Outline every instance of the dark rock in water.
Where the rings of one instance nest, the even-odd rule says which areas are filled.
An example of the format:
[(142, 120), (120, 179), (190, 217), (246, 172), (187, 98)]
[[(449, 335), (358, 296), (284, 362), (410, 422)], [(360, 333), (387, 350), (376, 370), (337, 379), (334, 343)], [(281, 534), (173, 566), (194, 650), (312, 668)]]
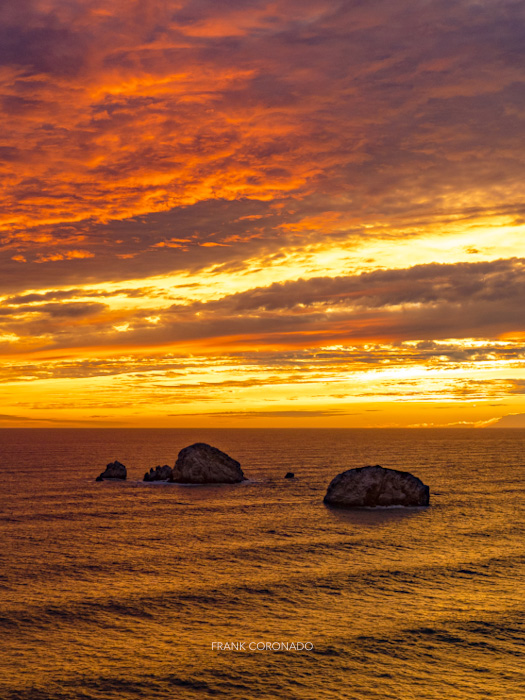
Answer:
[(181, 450), (172, 472), (171, 481), (179, 483), (191, 483), (195, 484), (214, 483), (234, 483), (243, 481), (245, 478), (239, 463), (220, 450), (205, 443), (196, 443)]
[(96, 479), (98, 481), (102, 481), (106, 479), (121, 479), (125, 480), (127, 477), (127, 470), (125, 466), (116, 460), (115, 462), (108, 464), (105, 471), (100, 474)]
[(172, 473), (172, 469), (167, 465), (162, 466), (158, 466), (149, 470), (149, 472), (146, 472), (144, 476), (144, 481), (167, 481), (171, 479)]
[(418, 478), (407, 472), (384, 468), (377, 465), (348, 470), (336, 476), (329, 485), (324, 502), (330, 505), (345, 507), (409, 506), (429, 506), (429, 488)]
[(295, 477), (294, 473), (290, 472), (287, 472), (284, 478), (287, 479), (291, 479)]

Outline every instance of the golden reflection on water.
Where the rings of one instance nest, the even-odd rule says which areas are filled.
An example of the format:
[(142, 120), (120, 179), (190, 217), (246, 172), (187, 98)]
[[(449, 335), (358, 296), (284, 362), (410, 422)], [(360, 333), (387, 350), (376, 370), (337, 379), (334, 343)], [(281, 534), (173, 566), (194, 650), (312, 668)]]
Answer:
[[(0, 688), (6, 700), (77, 698), (309, 698), (442, 698), (519, 697), (519, 611), (522, 606), (522, 582), (518, 567), (521, 550), (516, 480), (525, 438), (521, 431), (22, 431), (1, 434), (3, 483), (8, 496), (2, 508), (2, 638), (7, 653), (1, 658)], [(409, 469), (431, 486), (431, 508), (344, 512), (321, 504), (328, 481), (338, 470), (367, 463)], [(172, 462), (180, 448), (197, 440), (209, 441), (239, 459), (250, 481), (238, 485), (194, 487), (141, 483), (142, 474), (151, 464)], [(313, 651), (211, 651), (216, 642), (312, 642)], [(95, 483), (94, 478), (104, 463), (116, 457), (129, 466), (126, 483)], [(296, 480), (283, 480), (288, 468), (296, 472)]]

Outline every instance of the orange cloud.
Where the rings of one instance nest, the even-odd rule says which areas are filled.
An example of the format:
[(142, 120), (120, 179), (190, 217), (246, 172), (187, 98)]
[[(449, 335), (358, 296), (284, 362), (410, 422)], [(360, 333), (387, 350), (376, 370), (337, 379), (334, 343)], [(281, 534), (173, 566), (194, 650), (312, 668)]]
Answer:
[(52, 253), (45, 255), (39, 254), (37, 257), (36, 262), (43, 263), (51, 261), (66, 260), (82, 259), (91, 258), (95, 256), (92, 252), (85, 250), (70, 250), (63, 253)]
[[(63, 3), (58, 0), (29, 0), (4, 9), (0, 31), (0, 189), (3, 204), (0, 219), (0, 351), (7, 362), (36, 361), (6, 376), (38, 393), (38, 382), (50, 382), (63, 402), (62, 372), (88, 406), (95, 400), (82, 372), (116, 372), (122, 386), (103, 385), (113, 397), (129, 383), (139, 404), (153, 411), (157, 400), (141, 378), (137, 355), (199, 355), (209, 374), (231, 363), (228, 390), (247, 405), (244, 415), (291, 416), (287, 396), (315, 416), (339, 415), (350, 392), (368, 401), (371, 395), (423, 402), (484, 395), (517, 402), (521, 389), (523, 318), (522, 244), (525, 221), (523, 202), (523, 71), (520, 9), (513, 0), (484, 4), (482, 12), (473, 13), (471, 2), (430, 0), (415, 11), (410, 0), (376, 3), (330, 3), (325, 0), (225, 3), (203, 0)], [(252, 373), (260, 370), (276, 407), (267, 409), (251, 389)], [(213, 387), (193, 364), (186, 371), (227, 403), (226, 383)], [(176, 400), (192, 403), (189, 387), (177, 386)], [(307, 397), (299, 365), (317, 389)], [(454, 373), (459, 367), (473, 373), (470, 384)], [(147, 379), (167, 368), (162, 358), (157, 370), (148, 364)], [(203, 392), (195, 402), (201, 414), (208, 400)], [(438, 367), (451, 377), (439, 387)], [(19, 417), (14, 390), (11, 416)], [(102, 365), (91, 364), (96, 353), (104, 357)], [(337, 356), (326, 370), (326, 352)], [(345, 385), (347, 368), (354, 378)]]

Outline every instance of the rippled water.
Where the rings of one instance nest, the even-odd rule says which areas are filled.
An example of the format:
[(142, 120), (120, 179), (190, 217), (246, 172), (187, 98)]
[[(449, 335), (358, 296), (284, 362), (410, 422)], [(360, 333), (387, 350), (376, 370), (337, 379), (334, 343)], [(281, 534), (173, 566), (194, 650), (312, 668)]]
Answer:
[[(7, 700), (107, 700), (205, 698), (314, 700), (349, 698), (455, 700), (489, 698), (512, 700), (525, 697), (523, 669), (523, 514), (525, 430), (4, 430), (0, 432), (1, 503), (0, 648), (0, 698)], [(431, 487), (430, 508), (346, 511), (328, 509), (321, 503), (329, 480), (345, 468), (374, 464), (412, 471)], [(250, 481), (241, 484), (197, 487), (141, 483), (143, 473), (152, 466), (174, 462), (179, 449), (196, 441), (210, 442), (238, 459)], [(311, 642), (312, 651), (214, 651), (212, 642)], [(127, 483), (94, 482), (96, 475), (114, 458), (128, 465)], [(283, 480), (288, 470), (296, 472), (297, 480)]]

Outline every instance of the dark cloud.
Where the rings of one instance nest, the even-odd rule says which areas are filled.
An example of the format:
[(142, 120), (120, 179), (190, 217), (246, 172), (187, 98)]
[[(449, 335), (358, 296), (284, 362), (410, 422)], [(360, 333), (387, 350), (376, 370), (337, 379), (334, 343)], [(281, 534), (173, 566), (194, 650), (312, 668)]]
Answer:
[(248, 311), (258, 309), (270, 310), (292, 308), (298, 305), (309, 306), (320, 303), (334, 305), (349, 303), (353, 305), (377, 308), (400, 305), (417, 304), (488, 302), (518, 299), (525, 295), (525, 260), (512, 259), (477, 263), (434, 264), (420, 265), (404, 269), (380, 270), (349, 277), (328, 277), (275, 283), (269, 287), (256, 289), (240, 293), (231, 298), (230, 302), (237, 311)]
[(106, 308), (105, 304), (93, 302), (88, 302), (84, 303), (80, 302), (72, 302), (70, 303), (65, 302), (61, 303), (47, 303), (36, 306), (23, 305), (15, 306), (0, 306), (0, 316), (18, 316), (28, 314), (44, 314), (54, 318), (75, 318), (89, 316), (99, 313)]
[(525, 379), (508, 379), (509, 391), (510, 394), (514, 394), (525, 395)]
[[(513, 259), (482, 263), (432, 264), (397, 270), (381, 270), (349, 277), (321, 278), (285, 282), (236, 294), (219, 300), (182, 307), (175, 305), (165, 317), (165, 326), (152, 332), (182, 338), (189, 332), (195, 338), (205, 337), (207, 333), (219, 336), (242, 334), (246, 335), (273, 334), (272, 341), (278, 343), (294, 342), (292, 337), (297, 334), (298, 342), (313, 342), (317, 336), (325, 341), (373, 338), (377, 337), (421, 340), (425, 338), (489, 338), (512, 332), (521, 332), (525, 327), (525, 311), (521, 302), (525, 295), (525, 265), (523, 260)], [(174, 316), (174, 326), (169, 324), (169, 314)]]
[[(420, 341), (453, 338), (474, 338), (495, 339), (504, 334), (521, 333), (525, 327), (525, 310), (521, 301), (525, 296), (525, 263), (521, 258), (477, 263), (435, 264), (421, 265), (406, 269), (382, 270), (351, 276), (290, 281), (227, 296), (217, 300), (172, 305), (168, 308), (135, 309), (107, 318), (99, 313), (107, 307), (100, 302), (51, 302), (42, 304), (0, 307), (4, 319), (4, 331), (37, 335), (45, 331), (45, 348), (60, 347), (119, 345), (126, 346), (153, 346), (167, 343), (211, 339), (242, 339), (249, 344), (310, 345), (379, 339)], [(55, 339), (50, 338), (53, 328), (23, 318), (23, 314), (43, 314), (56, 318), (94, 316), (93, 323), (67, 329), (60, 325)], [(116, 326), (126, 322), (125, 332)], [(154, 314), (158, 322), (149, 322)]]
[(224, 411), (199, 414), (169, 414), (175, 416), (204, 415), (208, 416), (219, 417), (256, 418), (266, 417), (297, 418), (314, 418), (328, 416), (359, 415), (354, 413), (348, 413), (343, 410), (313, 410), (306, 409), (302, 410), (279, 410), (257, 411)]
[(55, 290), (43, 293), (36, 293), (17, 295), (9, 297), (5, 300), (5, 304), (13, 304), (18, 305), (27, 303), (47, 301), (48, 300), (61, 300), (73, 298), (82, 295), (82, 290), (79, 288), (76, 289), (64, 290)]
[(13, 423), (24, 422), (55, 423), (79, 423), (79, 421), (63, 419), (55, 419), (47, 417), (31, 417), (20, 415), (4, 414), (0, 414), (0, 421), (5, 422)]
[[(77, 297), (106, 297), (115, 295), (129, 297), (127, 298), (154, 297), (159, 291), (151, 288), (128, 289), (124, 287), (115, 289), (113, 293), (95, 290), (88, 290), (81, 288), (76, 288), (64, 290), (52, 290), (42, 293), (37, 293), (24, 294), (7, 297), (4, 301), (4, 305), (21, 305), (36, 302), (42, 302), (50, 300), (63, 302), (63, 300), (70, 299)], [(34, 310), (40, 310), (44, 306), (38, 306)]]
[(3, 26), (0, 32), (0, 65), (11, 65), (24, 67), (29, 74), (36, 75), (43, 73), (53, 74), (63, 76), (75, 76), (85, 61), (85, 40), (83, 36), (72, 32), (66, 27), (53, 26), (29, 28), (8, 26)]
[(0, 414), (0, 421), (25, 421), (36, 420), (31, 418), (23, 416), (14, 415), (8, 414)]
[[(58, 282), (62, 285), (75, 285), (105, 281), (119, 281), (177, 272), (185, 273), (216, 265), (232, 271), (243, 266), (245, 260), (271, 249), (276, 250), (287, 241), (280, 227), (284, 217), (267, 202), (243, 200), (233, 202), (217, 201), (200, 202), (195, 205), (104, 224), (89, 222), (74, 225), (28, 228), (22, 234), (5, 235), (0, 253), (0, 292), (8, 294), (27, 289), (29, 276), (33, 287), (56, 287)], [(39, 257), (50, 253), (50, 239), (53, 243), (52, 250), (67, 251), (77, 246), (88, 247), (95, 257), (51, 260), (41, 263)], [(206, 247), (201, 243), (227, 243), (227, 246)], [(292, 222), (300, 219), (301, 215), (297, 212), (286, 219)], [(17, 253), (23, 255), (26, 261), (22, 264), (13, 258)], [(312, 205), (307, 212), (319, 211), (319, 206)]]

